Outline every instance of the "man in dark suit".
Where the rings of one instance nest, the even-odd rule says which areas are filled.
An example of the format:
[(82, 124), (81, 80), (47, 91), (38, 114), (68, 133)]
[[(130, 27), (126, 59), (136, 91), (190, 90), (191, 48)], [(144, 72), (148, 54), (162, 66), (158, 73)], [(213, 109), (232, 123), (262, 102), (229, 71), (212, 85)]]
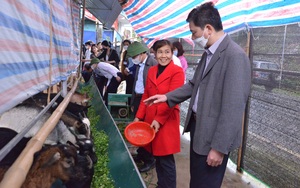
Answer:
[[(131, 102), (131, 108), (133, 112), (134, 118), (135, 116), (137, 111), (144, 91), (146, 80), (148, 73), (149, 68), (157, 64), (157, 62), (152, 56), (147, 53), (149, 49), (141, 43), (139, 42), (134, 42), (128, 47), (127, 52), (127, 57), (131, 57), (133, 62), (137, 67), (136, 68), (136, 74), (134, 78), (132, 95)], [(138, 158), (143, 161), (144, 164), (139, 169), (140, 172), (146, 172), (155, 166), (155, 160), (152, 154), (145, 150), (145, 149), (141, 147), (137, 150), (138, 154)]]
[(223, 30), (221, 19), (218, 11), (211, 1), (193, 9), (189, 14), (187, 18), (194, 42), (203, 47), (205, 51), (195, 72), (193, 79), (181, 87), (164, 95), (155, 95), (143, 101), (149, 104), (161, 102), (167, 102), (170, 107), (191, 98), (185, 123), (184, 132), (190, 132), (191, 137), (190, 158), (190, 172), (191, 176), (190, 185), (191, 188), (200, 188), (204, 187), (215, 188), (221, 187), (222, 181), (225, 173), (228, 157), (230, 152), (239, 147), (241, 143), (243, 115), (250, 92), (251, 84), (251, 70), (249, 60), (242, 48), (235, 43)]

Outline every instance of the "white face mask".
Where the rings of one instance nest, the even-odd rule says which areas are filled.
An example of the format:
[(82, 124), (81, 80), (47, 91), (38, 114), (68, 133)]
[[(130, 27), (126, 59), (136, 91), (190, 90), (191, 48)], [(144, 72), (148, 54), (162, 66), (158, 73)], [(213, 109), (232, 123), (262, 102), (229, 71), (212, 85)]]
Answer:
[(178, 53), (178, 50), (174, 50), (173, 53), (176, 57)]
[(136, 65), (137, 65), (141, 63), (140, 56), (139, 54), (138, 56), (133, 59), (132, 58), (132, 62)]
[(123, 50), (127, 50), (128, 48), (128, 46), (123, 46)]
[(97, 68), (97, 64), (92, 64), (94, 65), (91, 65), (92, 70), (95, 70)]
[(206, 40), (204, 36), (204, 31), (202, 37), (198, 38), (197, 38), (194, 40), (193, 41), (194, 43), (199, 45), (203, 48), (205, 48), (207, 44), (209, 36)]

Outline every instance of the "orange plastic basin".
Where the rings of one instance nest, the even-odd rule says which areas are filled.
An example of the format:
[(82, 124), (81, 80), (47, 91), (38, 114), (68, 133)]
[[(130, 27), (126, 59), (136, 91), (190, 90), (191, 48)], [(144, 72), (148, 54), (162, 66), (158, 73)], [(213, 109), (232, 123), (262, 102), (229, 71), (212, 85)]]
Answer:
[(141, 122), (133, 122), (127, 125), (124, 131), (124, 134), (129, 143), (130, 143), (133, 145), (141, 147), (146, 145), (148, 144), (154, 139), (155, 135), (155, 130), (149, 126), (151, 125), (149, 123), (143, 122), (139, 121)]

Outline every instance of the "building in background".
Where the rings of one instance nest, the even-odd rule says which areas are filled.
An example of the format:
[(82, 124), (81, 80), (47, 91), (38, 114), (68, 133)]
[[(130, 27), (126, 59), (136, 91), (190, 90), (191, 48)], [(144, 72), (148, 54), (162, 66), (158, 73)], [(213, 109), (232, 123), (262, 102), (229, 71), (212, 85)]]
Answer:
[(93, 14), (86, 9), (85, 12), (85, 19), (84, 28), (83, 39), (83, 43), (89, 40), (93, 41), (95, 43), (100, 42), (104, 40), (110, 41), (113, 45), (113, 47), (118, 48), (121, 44), (123, 40), (128, 39), (133, 41), (136, 37), (136, 35), (133, 29), (124, 12), (121, 12), (110, 28), (105, 27)]

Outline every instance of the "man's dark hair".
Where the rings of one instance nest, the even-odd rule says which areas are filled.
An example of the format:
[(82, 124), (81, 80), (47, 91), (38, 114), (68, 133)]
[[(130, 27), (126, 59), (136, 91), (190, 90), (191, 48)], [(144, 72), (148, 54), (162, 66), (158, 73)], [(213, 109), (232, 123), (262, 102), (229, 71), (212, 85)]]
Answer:
[(221, 18), (219, 13), (217, 9), (215, 8), (213, 3), (211, 2), (207, 2), (193, 9), (189, 14), (186, 20), (188, 22), (193, 22), (194, 24), (202, 29), (204, 29), (205, 25), (208, 24), (212, 25), (216, 31), (220, 31), (224, 29), (223, 28)]
[(127, 43), (131, 44), (131, 41), (127, 39), (126, 39), (121, 43), (124, 44), (125, 42), (129, 42)]
[(86, 69), (86, 70), (90, 70), (91, 68), (91, 67), (90, 63), (85, 63), (84, 66)]

